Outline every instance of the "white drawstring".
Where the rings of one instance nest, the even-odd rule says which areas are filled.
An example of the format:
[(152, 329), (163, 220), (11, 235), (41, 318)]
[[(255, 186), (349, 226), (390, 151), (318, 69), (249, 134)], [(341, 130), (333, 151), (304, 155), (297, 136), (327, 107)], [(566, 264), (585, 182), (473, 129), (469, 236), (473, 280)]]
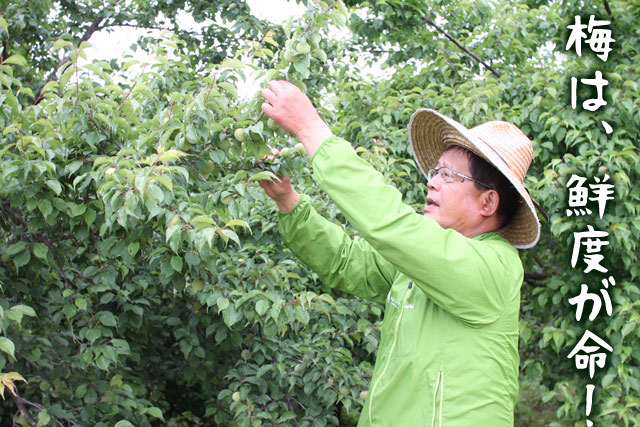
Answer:
[(441, 381), (440, 400), (440, 406), (439, 421), (440, 427), (442, 427), (442, 417), (443, 405), (444, 385), (444, 374), (441, 370), (440, 375), (441, 373)]
[(442, 408), (443, 404), (444, 382), (444, 376), (442, 371), (439, 370), (437, 380), (434, 391), (433, 398), (433, 405), (432, 422), (431, 426), (433, 427), (435, 426), (436, 404), (437, 395), (439, 387), (442, 382), (442, 387), (440, 391), (440, 397), (439, 420), (439, 426), (442, 427)]
[(436, 410), (436, 398), (438, 389), (440, 382), (440, 372), (438, 372), (438, 375), (436, 384), (434, 389), (433, 400), (433, 407), (432, 422), (431, 426), (434, 427)]

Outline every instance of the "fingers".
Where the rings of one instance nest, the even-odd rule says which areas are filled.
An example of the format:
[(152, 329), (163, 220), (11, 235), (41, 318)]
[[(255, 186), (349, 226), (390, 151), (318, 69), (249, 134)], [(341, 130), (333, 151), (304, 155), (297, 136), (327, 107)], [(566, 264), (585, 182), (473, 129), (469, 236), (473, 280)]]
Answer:
[(262, 90), (262, 95), (265, 100), (269, 103), (272, 104), (276, 101), (277, 97), (277, 94), (270, 88), (266, 88)]
[(270, 149), (272, 154), (270, 156), (269, 154), (265, 155), (261, 158), (262, 161), (267, 160), (268, 160), (272, 161), (276, 159), (274, 158), (280, 154), (280, 151), (274, 147), (268, 146)]
[(266, 102), (261, 105), (262, 110), (267, 116), (272, 117), (275, 112), (273, 105), (267, 102)]

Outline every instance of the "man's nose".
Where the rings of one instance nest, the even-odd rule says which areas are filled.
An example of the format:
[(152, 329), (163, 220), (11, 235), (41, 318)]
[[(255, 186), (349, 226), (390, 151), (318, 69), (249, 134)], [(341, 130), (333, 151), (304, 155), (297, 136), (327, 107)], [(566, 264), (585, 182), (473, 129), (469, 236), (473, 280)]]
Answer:
[(437, 174), (427, 181), (427, 186), (429, 190), (436, 189), (436, 187), (439, 187), (440, 183), (439, 179), (438, 179), (440, 175), (438, 174)]

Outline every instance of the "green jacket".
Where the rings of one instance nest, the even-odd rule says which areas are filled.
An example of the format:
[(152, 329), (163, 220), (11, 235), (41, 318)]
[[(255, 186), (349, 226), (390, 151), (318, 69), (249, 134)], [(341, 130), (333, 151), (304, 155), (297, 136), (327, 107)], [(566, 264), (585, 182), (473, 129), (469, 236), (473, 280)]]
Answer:
[(290, 249), (328, 285), (345, 292), (386, 304), (379, 348), (368, 395), (358, 426), (471, 426), (492, 427), (513, 425), (513, 412), (518, 392), (518, 318), (523, 269), (516, 249), (494, 231), (468, 239), (454, 230), (446, 230), (402, 202), (401, 192), (385, 183), (382, 176), (356, 154), (348, 142), (333, 136), (323, 142), (311, 158), (315, 179), (359, 233), (359, 237), (350, 239), (340, 227), (321, 217), (312, 207), (308, 196), (303, 195), (294, 209), (280, 216), (280, 229)]

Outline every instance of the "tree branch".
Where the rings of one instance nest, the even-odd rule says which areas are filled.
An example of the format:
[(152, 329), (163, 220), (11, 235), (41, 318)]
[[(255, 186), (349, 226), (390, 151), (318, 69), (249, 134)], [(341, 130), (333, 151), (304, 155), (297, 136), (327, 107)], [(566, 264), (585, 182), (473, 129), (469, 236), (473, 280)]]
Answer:
[(550, 274), (544, 273), (529, 272), (525, 272), (524, 275), (524, 280), (526, 281), (530, 280), (537, 281), (546, 279), (552, 276)]
[(464, 46), (428, 17), (423, 17), (424, 21), (435, 28), (439, 32), (452, 42), (459, 48), (470, 56), (475, 60), (486, 67), (492, 74), (499, 78), (500, 74), (484, 61)]
[(604, 0), (604, 5), (605, 9), (611, 20), (612, 21), (614, 20), (610, 7), (610, 6), (607, 0)]
[[(88, 41), (93, 34), (100, 29), (101, 29), (100, 25), (104, 19), (102, 11), (100, 11), (91, 23), (89, 27), (82, 36), (79, 41), (77, 46), (78, 48), (83, 41)], [(52, 80), (59, 68), (64, 64), (70, 59), (70, 53), (60, 60), (54, 70), (52, 70), (45, 80), (45, 84)], [(121, 0), (116, 0), (114, 4), (105, 6), (111, 8), (117, 5)]]
[[(29, 227), (27, 221), (17, 212), (10, 207), (10, 203), (8, 199), (2, 201), (2, 206), (6, 212), (25, 228), (25, 231), (31, 234), (39, 241), (47, 246), (51, 252), (60, 270), (60, 274), (64, 281), (66, 287), (70, 287), (61, 263), (57, 249), (54, 244), (41, 233), (36, 231), (29, 231)], [(75, 238), (74, 236), (68, 235), (63, 235), (56, 238), (54, 242)]]
[(10, 393), (20, 413), (23, 417), (29, 426), (34, 427), (38, 426), (37, 425), (37, 424), (31, 417), (29, 413), (27, 408), (23, 405), (24, 400), (15, 394), (14, 393)]
[[(44, 244), (48, 246), (57, 261), (58, 259), (57, 250), (55, 246), (39, 232), (29, 232), (28, 224), (24, 218), (22, 218), (20, 214), (12, 209), (8, 200), (3, 200), (2, 204), (6, 212), (7, 212), (18, 222), (24, 227), (26, 231), (33, 235), (37, 240)], [(63, 239), (57, 239), (60, 240), (65, 240)]]

